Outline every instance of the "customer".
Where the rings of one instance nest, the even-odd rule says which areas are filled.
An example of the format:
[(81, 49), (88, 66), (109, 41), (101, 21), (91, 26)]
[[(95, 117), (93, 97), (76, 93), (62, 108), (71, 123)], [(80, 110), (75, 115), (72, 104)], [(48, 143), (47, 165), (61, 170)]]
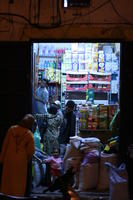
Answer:
[[(63, 154), (64, 153), (62, 149), (63, 146), (63, 148), (65, 147), (68, 142), (69, 144), (70, 137), (75, 135), (76, 127), (76, 116), (74, 112), (75, 106), (75, 105), (74, 101), (71, 100), (66, 103), (66, 108), (64, 112), (64, 118), (61, 129), (60, 134), (58, 139), (60, 144), (60, 148), (61, 154)], [(60, 155), (62, 156), (64, 155), (62, 155)]]
[(9, 128), (6, 135), (2, 146), (2, 150), (0, 156), (0, 162), (3, 166), (1, 183), (0, 192), (1, 192), (7, 195), (20, 196), (24, 196), (26, 191), (27, 178), (28, 164), (31, 162), (32, 156), (34, 153), (34, 141), (32, 131), (33, 133), (36, 127), (36, 122), (34, 118), (31, 114), (26, 114), (23, 118), (18, 125), (14, 125)]
[(47, 154), (50, 155), (52, 154), (54, 148), (59, 148), (58, 138), (59, 134), (59, 128), (61, 123), (61, 119), (59, 115), (57, 113), (57, 106), (56, 106), (53, 104), (52, 104), (48, 111), (47, 122), (48, 125), (47, 126), (46, 134), (44, 136), (44, 149)]
[(53, 155), (52, 155), (46, 159), (42, 161), (45, 162), (43, 163), (50, 164), (50, 170), (51, 182), (53, 183), (57, 177), (61, 176), (62, 174), (62, 160), (59, 155), (59, 149), (55, 148), (53, 151)]
[(39, 87), (36, 89), (35, 94), (35, 109), (36, 113), (43, 114), (47, 113), (47, 108), (49, 97), (48, 91), (47, 89), (47, 85), (48, 81), (46, 79), (42, 79)]
[(44, 152), (48, 154), (49, 155), (51, 155), (53, 151), (54, 148), (59, 148), (58, 138), (59, 134), (59, 129), (61, 122), (61, 117), (58, 115), (57, 110), (57, 106), (54, 104), (52, 104), (48, 110), (48, 113), (46, 115), (38, 114), (35, 116), (39, 119), (43, 119), (44, 117), (47, 121), (47, 128), (43, 136), (43, 142)]

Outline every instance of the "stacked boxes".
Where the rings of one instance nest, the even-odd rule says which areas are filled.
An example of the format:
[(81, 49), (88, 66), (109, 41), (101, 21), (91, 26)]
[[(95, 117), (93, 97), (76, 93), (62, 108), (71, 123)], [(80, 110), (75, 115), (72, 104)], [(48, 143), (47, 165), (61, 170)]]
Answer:
[(88, 88), (88, 84), (80, 84), (80, 81), (79, 84), (74, 84), (70, 83), (72, 84), (67, 84), (66, 86), (66, 90), (69, 91), (86, 91)]
[(115, 113), (117, 109), (117, 105), (91, 105), (89, 106), (85, 106), (80, 108), (80, 129), (86, 129), (91, 130), (104, 129), (104, 130), (109, 128), (109, 124)]
[(94, 105), (90, 106), (88, 118), (88, 129), (95, 130), (98, 128), (98, 106), (97, 105)]
[(66, 81), (88, 81), (88, 74), (87, 73), (85, 74), (81, 74), (83, 73), (79, 74), (71, 74), (67, 73), (66, 76)]
[(108, 106), (104, 105), (99, 105), (99, 129), (108, 129)]
[(89, 107), (84, 107), (86, 108), (81, 108), (79, 114), (80, 112), (80, 117), (79, 115), (80, 119), (80, 124), (79, 125), (80, 129), (87, 129), (88, 127), (88, 120), (87, 122), (88, 115), (89, 109), (88, 111)]

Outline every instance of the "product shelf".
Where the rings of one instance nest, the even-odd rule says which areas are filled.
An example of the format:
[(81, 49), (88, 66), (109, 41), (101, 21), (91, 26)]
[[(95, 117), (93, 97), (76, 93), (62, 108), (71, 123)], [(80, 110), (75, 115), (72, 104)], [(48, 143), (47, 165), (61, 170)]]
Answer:
[(81, 84), (77, 83), (79, 84), (67, 84), (66, 86), (66, 90), (69, 91), (86, 91), (88, 88), (88, 84), (83, 84), (79, 83)]
[(89, 80), (96, 81), (109, 81), (110, 83), (111, 79), (111, 75), (102, 76), (100, 75), (95, 75), (89, 74)]
[(91, 84), (101, 84), (108, 85), (109, 84), (110, 86), (110, 82), (108, 81), (95, 80), (92, 80), (88, 82)]
[(88, 84), (88, 81), (66, 81), (67, 84), (73, 84), (71, 85), (76, 84), (80, 84), (78, 85), (84, 84)]
[(79, 71), (66, 71), (66, 74), (73, 74), (76, 75), (74, 74), (79, 75), (88, 74), (88, 70), (82, 70), (84, 71), (81, 70)]
[(71, 74), (66, 74), (66, 81), (88, 81), (88, 74), (73, 74), (75, 75)]
[(88, 89), (94, 89), (94, 91), (101, 91), (106, 92), (104, 91), (109, 92), (110, 90), (110, 84), (105, 84), (101, 83), (101, 85), (93, 83), (94, 84), (90, 83), (88, 85)]

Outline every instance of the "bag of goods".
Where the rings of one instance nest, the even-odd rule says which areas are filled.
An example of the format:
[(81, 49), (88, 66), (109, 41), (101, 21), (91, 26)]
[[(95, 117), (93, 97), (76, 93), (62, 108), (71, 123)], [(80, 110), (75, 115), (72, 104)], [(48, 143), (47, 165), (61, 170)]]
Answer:
[(79, 189), (77, 190), (82, 191), (87, 191), (85, 190), (96, 188), (98, 179), (99, 164), (98, 162), (96, 163), (91, 163), (93, 164), (87, 163), (86, 165), (82, 165), (80, 166), (79, 181)]
[(109, 172), (109, 200), (129, 200), (128, 181), (128, 176), (125, 163), (122, 163), (118, 168), (110, 163), (108, 162), (106, 162), (105, 165), (107, 168)]
[(94, 150), (98, 150), (100, 153), (101, 149), (101, 143), (99, 139), (94, 137), (88, 137), (90, 138), (86, 138), (82, 139), (82, 142), (80, 146), (80, 151), (82, 152), (86, 151), (85, 152), (89, 151), (88, 152), (94, 149)]
[(68, 161), (67, 161), (69, 158), (80, 157), (81, 159), (82, 155), (82, 154), (80, 150), (78, 149), (80, 148), (76, 148), (73, 144), (68, 144), (66, 147), (66, 149), (65, 154), (63, 159), (64, 163), (63, 161), (64, 169), (65, 172), (68, 167)]
[(105, 166), (105, 162), (108, 162), (116, 166), (117, 164), (117, 155), (113, 153), (111, 154), (107, 154), (103, 152), (101, 152), (100, 157), (100, 170), (99, 175), (98, 186), (98, 190), (108, 190), (109, 188), (109, 174), (107, 168)]
[(82, 161), (82, 165), (86, 165), (87, 163), (91, 163), (90, 164), (99, 162), (99, 157), (100, 159), (99, 155), (99, 151), (97, 150), (93, 150), (91, 151), (90, 151), (86, 153), (84, 153), (83, 160)]

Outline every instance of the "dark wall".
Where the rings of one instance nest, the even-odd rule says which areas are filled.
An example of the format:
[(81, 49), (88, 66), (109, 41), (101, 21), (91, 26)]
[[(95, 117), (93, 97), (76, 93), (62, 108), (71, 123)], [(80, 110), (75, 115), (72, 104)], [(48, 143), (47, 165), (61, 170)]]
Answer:
[(123, 154), (126, 150), (128, 144), (133, 143), (133, 138), (132, 134), (133, 128), (133, 42), (124, 42), (122, 48), (121, 67), (121, 94), (120, 98), (121, 100), (120, 104), (121, 108), (121, 136), (120, 140), (121, 144), (120, 149)]
[(0, 113), (0, 142), (2, 142), (2, 140), (6, 132), (10, 125), (15, 124), (19, 121), (24, 114), (30, 112), (31, 107), (30, 104), (31, 104), (30, 99), (31, 98), (30, 94), (30, 66), (31, 68), (30, 61), (30, 47), (29, 43), (23, 42), (1, 42), (0, 45), (0, 103), (1, 110)]

